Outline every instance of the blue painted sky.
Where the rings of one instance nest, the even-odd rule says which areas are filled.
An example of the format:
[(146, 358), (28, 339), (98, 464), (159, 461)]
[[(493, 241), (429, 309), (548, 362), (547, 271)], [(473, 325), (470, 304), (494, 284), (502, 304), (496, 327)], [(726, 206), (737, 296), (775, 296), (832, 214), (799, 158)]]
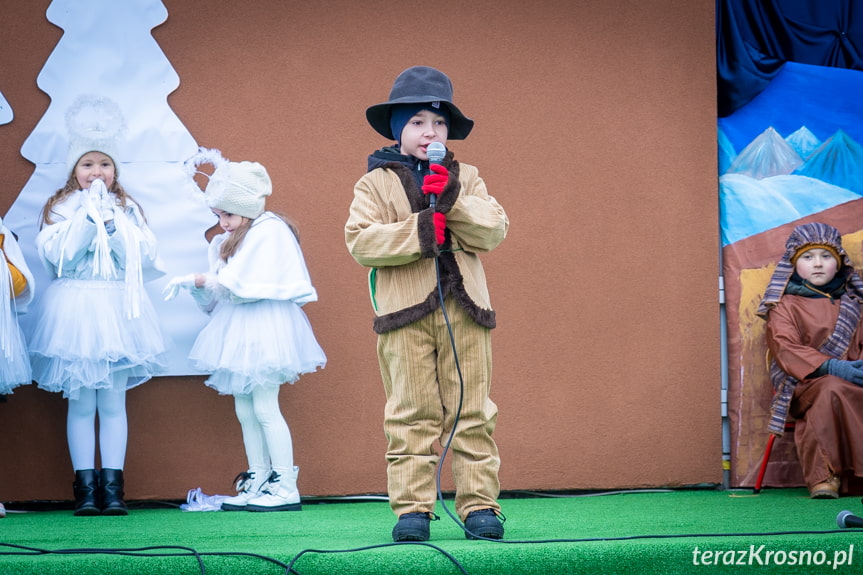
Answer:
[[(863, 189), (863, 164), (860, 145), (863, 141), (863, 72), (793, 63), (787, 63), (767, 88), (748, 104), (730, 116), (718, 119), (720, 160), (720, 169), (724, 170), (737, 157), (728, 174), (720, 178), (720, 201), (722, 244), (726, 245), (860, 197)], [(801, 128), (806, 127), (820, 143), (826, 142), (840, 130), (847, 134), (847, 138), (841, 134), (796, 170), (794, 166), (782, 172), (783, 148), (797, 158), (783, 140)], [(754, 144), (744, 155), (740, 153), (758, 137), (765, 147)], [(765, 140), (772, 133), (771, 128), (779, 134)]]
[(718, 119), (718, 125), (725, 133), (738, 153), (756, 137), (771, 126), (785, 138), (802, 126), (806, 126), (823, 143), (839, 129), (843, 130), (857, 142), (863, 143), (863, 72), (859, 71), (787, 62), (764, 91), (743, 107), (730, 116)]

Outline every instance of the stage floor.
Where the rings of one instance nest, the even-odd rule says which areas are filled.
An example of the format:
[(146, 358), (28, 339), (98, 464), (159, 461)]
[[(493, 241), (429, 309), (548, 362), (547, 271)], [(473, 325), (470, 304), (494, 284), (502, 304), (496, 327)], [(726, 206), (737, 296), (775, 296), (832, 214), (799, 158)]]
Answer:
[(315, 500), (304, 501), (303, 511), (278, 513), (221, 512), (185, 512), (168, 505), (160, 508), (132, 502), (128, 517), (74, 517), (69, 510), (14, 512), (14, 505), (0, 522), (0, 574), (167, 574), (275, 574), (292, 572), (301, 575), (401, 574), (540, 575), (562, 574), (789, 573), (859, 573), (863, 568), (863, 530), (838, 528), (836, 518), (843, 509), (863, 517), (859, 497), (812, 501), (804, 489), (766, 489), (756, 497), (748, 491), (686, 490), (595, 494), (566, 497), (513, 497), (500, 500), (507, 519), (504, 542), (466, 540), (460, 528), (438, 504), (440, 520), (432, 523), (432, 539), (425, 544), (392, 543), (390, 533), (395, 520), (386, 501), (339, 502)]

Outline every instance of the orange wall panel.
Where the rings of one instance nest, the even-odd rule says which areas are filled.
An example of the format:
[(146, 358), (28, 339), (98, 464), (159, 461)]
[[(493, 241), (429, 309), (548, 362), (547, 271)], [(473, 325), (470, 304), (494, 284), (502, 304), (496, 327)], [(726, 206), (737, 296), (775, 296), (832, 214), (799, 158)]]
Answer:
[[(169, 17), (152, 32), (181, 79), (168, 101), (200, 146), (219, 148), (230, 160), (257, 160), (267, 166), (275, 186), (269, 206), (292, 216), (299, 224), (306, 260), (320, 299), (305, 308), (329, 360), (325, 369), (281, 390), (282, 407), (292, 431), (304, 496), (386, 492), (382, 420), (384, 397), (376, 358), (365, 272), (345, 249), (343, 229), (354, 183), (363, 173), (368, 153), (386, 144), (365, 122), (365, 107), (386, 100), (393, 79), (403, 68), (420, 64), (442, 68), (455, 82), (455, 103), (477, 123), (468, 140), (449, 143), (458, 159), (475, 165), (511, 219), (510, 235), (484, 262), (499, 323), (493, 334), (495, 376), (491, 395), (501, 408), (496, 436), (502, 456), (503, 490), (603, 489), (720, 483), (721, 469), (715, 78), (714, 2), (646, 2), (441, 0), (434, 4), (336, 0), (327, 2), (165, 0)], [(126, 470), (128, 498), (179, 498), (198, 485), (207, 493), (232, 494), (231, 479), (246, 463), (232, 400), (204, 387), (201, 376), (157, 379), (128, 393), (130, 436)], [(0, 1), (0, 90), (16, 112), (14, 122), (0, 127), (0, 214), (5, 213), (34, 170), (19, 149), (50, 103), (35, 78), (63, 32), (44, 19), (48, 3)], [(20, 389), (0, 406), (0, 500), (71, 499), (72, 472), (65, 441), (65, 400), (32, 386)]]

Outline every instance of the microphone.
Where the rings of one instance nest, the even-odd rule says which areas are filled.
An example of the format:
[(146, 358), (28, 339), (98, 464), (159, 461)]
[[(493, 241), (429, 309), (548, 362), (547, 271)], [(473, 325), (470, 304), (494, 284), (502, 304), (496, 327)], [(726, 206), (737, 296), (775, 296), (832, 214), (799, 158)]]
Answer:
[[(434, 164), (441, 165), (446, 154), (446, 147), (441, 142), (431, 142), (427, 148), (427, 154), (430, 166)], [(430, 194), (430, 207), (434, 208), (436, 204), (437, 194)]]
[(843, 510), (838, 514), (836, 519), (837, 525), (841, 528), (863, 528), (863, 518), (854, 515), (851, 511)]
[(427, 150), (427, 154), (430, 164), (434, 164), (441, 165), (446, 153), (446, 147), (442, 143), (438, 142), (433, 142), (428, 145)]

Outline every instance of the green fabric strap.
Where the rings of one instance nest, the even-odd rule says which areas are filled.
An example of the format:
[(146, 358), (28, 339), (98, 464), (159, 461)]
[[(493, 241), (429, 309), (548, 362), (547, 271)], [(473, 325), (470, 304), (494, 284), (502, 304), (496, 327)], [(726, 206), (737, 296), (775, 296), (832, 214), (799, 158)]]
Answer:
[(378, 309), (376, 301), (376, 276), (378, 269), (373, 267), (369, 275), (369, 284), (370, 296), (373, 308), (376, 312)]

